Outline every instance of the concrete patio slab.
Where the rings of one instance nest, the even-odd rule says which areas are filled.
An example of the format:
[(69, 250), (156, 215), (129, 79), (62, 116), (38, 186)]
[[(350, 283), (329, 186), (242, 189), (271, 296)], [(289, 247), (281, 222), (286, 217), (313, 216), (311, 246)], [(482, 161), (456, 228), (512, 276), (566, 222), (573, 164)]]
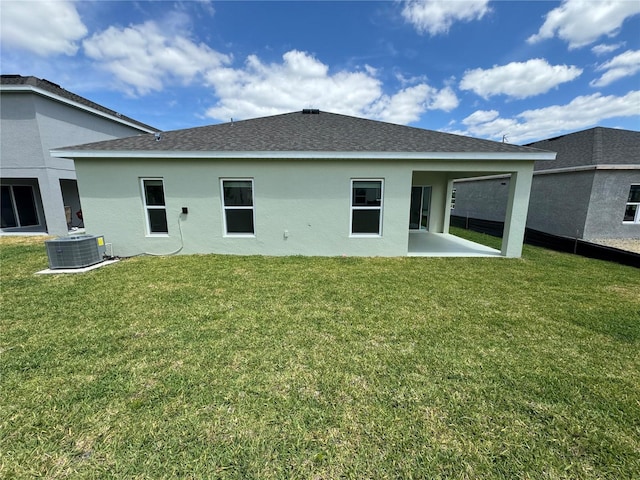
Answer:
[(450, 234), (434, 233), (422, 231), (420, 232), (410, 232), (409, 237), (409, 241), (408, 256), (435, 257), (503, 257), (500, 251)]

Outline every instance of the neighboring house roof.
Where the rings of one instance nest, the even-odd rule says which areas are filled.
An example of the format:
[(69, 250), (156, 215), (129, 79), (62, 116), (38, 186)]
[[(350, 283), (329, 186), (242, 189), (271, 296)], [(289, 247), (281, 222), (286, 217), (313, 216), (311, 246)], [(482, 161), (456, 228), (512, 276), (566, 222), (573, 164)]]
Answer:
[(528, 146), (557, 152), (556, 161), (535, 164), (535, 170), (562, 169), (577, 167), (610, 166), (617, 165), (621, 166), (638, 165), (640, 161), (640, 132), (620, 129), (601, 127), (596, 127), (589, 129), (528, 144)]
[(181, 156), (216, 157), (264, 157), (276, 155), (280, 157), (310, 156), (333, 157), (346, 154), (354, 157), (377, 156), (383, 158), (391, 157), (396, 152), (420, 154), (423, 158), (425, 152), (437, 153), (439, 158), (471, 153), (489, 157), (514, 158), (521, 154), (530, 159), (532, 154), (541, 154), (541, 158), (551, 158), (548, 153), (537, 149), (479, 139), (314, 110), (304, 110), (291, 113), (214, 125), (118, 139), (58, 149), (56, 156), (70, 155), (75, 157), (105, 156), (118, 152), (120, 156), (148, 156), (152, 151), (155, 156), (176, 158)]
[(52, 82), (32, 76), (25, 76), (10, 74), (4, 74), (0, 76), (0, 92), (30, 92), (38, 93), (78, 108), (105, 116), (115, 121), (132, 126), (146, 132), (157, 132), (158, 129), (121, 114), (71, 92)]

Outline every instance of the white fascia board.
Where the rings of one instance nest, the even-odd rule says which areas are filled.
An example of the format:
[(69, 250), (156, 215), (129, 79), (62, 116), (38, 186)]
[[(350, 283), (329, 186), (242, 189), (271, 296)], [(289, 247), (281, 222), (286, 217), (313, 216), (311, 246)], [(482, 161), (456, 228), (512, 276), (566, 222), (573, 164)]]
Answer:
[[(605, 164), (598, 164), (600, 165), (595, 165), (571, 167), (543, 170), (537, 170), (533, 172), (533, 176), (580, 172), (587, 171), (603, 171), (626, 170), (640, 170), (640, 164), (633, 164), (623, 165), (613, 164), (609, 165)], [(473, 182), (483, 180), (500, 179), (509, 178), (511, 174), (494, 174), (496, 175), (491, 175), (472, 177), (454, 180), (456, 183), (469, 182)]]
[(4, 91), (9, 92), (31, 92), (51, 99), (85, 111), (90, 113), (128, 126), (147, 133), (154, 133), (156, 130), (146, 128), (117, 116), (109, 114), (85, 105), (73, 101), (36, 87), (29, 85), (2, 85), (0, 88), (0, 92)]
[(534, 171), (534, 175), (542, 175), (566, 173), (597, 170), (640, 170), (640, 164), (599, 164), (595, 165), (591, 165), (559, 168), (553, 169), (543, 169)]
[(511, 173), (506, 174), (502, 174), (486, 175), (456, 179), (454, 181), (455, 183), (459, 183), (472, 182), (489, 180), (502, 179), (507, 179), (511, 177)]
[(195, 159), (334, 159), (338, 160), (349, 159), (376, 160), (485, 160), (489, 161), (500, 160), (510, 161), (517, 160), (527, 161), (544, 160), (555, 160), (556, 152), (514, 152), (510, 153), (472, 152), (326, 152), (304, 151), (150, 151), (116, 151), (94, 150), (51, 150), (51, 156), (62, 158), (101, 158), (180, 159), (184, 158)]

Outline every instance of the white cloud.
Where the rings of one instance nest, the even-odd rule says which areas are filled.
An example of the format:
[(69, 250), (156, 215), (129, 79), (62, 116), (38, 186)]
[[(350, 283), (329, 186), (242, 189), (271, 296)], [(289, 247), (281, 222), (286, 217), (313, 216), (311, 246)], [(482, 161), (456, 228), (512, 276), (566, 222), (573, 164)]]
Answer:
[(406, 88), (391, 96), (382, 95), (369, 107), (365, 106), (361, 110), (361, 114), (371, 118), (394, 123), (404, 124), (419, 120), (421, 114), (428, 110), (437, 110), (450, 111), (458, 106), (459, 102), (453, 91), (449, 87), (439, 90), (424, 84)]
[(205, 116), (221, 120), (251, 118), (311, 107), (357, 116), (364, 116), (399, 123), (407, 123), (418, 120), (423, 112), (436, 109), (448, 111), (458, 106), (458, 99), (450, 86), (439, 90), (416, 77), (413, 85), (392, 93), (385, 92), (374, 67), (367, 65), (353, 71), (330, 72), (329, 67), (308, 53), (294, 50), (284, 53), (281, 62), (265, 63), (256, 55), (250, 55), (242, 66), (235, 68), (231, 66), (232, 57), (215, 51), (206, 45), (192, 41), (188, 32), (189, 22), (184, 16), (174, 14), (167, 17), (161, 25), (151, 21), (122, 28), (111, 27), (83, 41), (84, 53), (101, 68), (113, 74), (123, 90), (130, 94), (143, 95), (162, 90), (173, 81), (186, 85), (197, 83), (211, 88), (218, 102), (206, 111)]
[(249, 56), (242, 69), (224, 68), (211, 69), (206, 76), (207, 82), (213, 87), (218, 98), (218, 103), (207, 111), (207, 116), (221, 120), (248, 118), (269, 115), (311, 107), (343, 114), (366, 117), (403, 124), (418, 120), (421, 114), (427, 110), (439, 109), (448, 111), (456, 107), (458, 102), (454, 92), (449, 87), (439, 90), (424, 83), (405, 88), (391, 95), (384, 93), (382, 83), (375, 75), (375, 69), (367, 68), (363, 71), (343, 71), (332, 74), (327, 66), (306, 52), (293, 50), (284, 54), (281, 63), (264, 64), (256, 55)]
[(370, 107), (364, 106), (368, 111), (366, 116), (375, 118), (379, 120), (395, 123), (407, 123), (410, 121), (419, 119), (421, 113), (426, 110), (425, 101), (432, 94), (432, 89), (428, 85), (423, 84), (404, 89), (391, 96), (383, 95), (376, 99)]
[(464, 125), (476, 125), (493, 121), (499, 116), (499, 112), (495, 110), (486, 111), (482, 110), (478, 110), (461, 121)]
[(199, 4), (204, 10), (206, 12), (211, 16), (215, 15), (215, 11), (212, 0), (196, 0)]
[(434, 93), (433, 98), (429, 106), (429, 110), (442, 110), (448, 112), (456, 108), (459, 104), (459, 100), (454, 91), (450, 87), (446, 87)]
[(426, 75), (412, 76), (408, 77), (401, 73), (396, 73), (395, 76), (396, 80), (404, 87), (421, 83), (426, 83), (428, 79)]
[(604, 87), (622, 78), (633, 75), (639, 71), (640, 71), (640, 50), (629, 50), (598, 66), (596, 70), (601, 71), (606, 70), (604, 74), (599, 78), (591, 82), (590, 85), (594, 87)]
[(638, 116), (638, 106), (640, 102), (640, 91), (632, 91), (623, 96), (604, 96), (599, 93), (577, 97), (569, 103), (564, 105), (557, 105), (525, 111), (510, 118), (500, 118), (496, 112), (488, 112), (478, 111), (466, 118), (463, 122), (467, 127), (467, 131), (459, 133), (475, 136), (500, 140), (507, 134), (510, 143), (523, 143), (555, 136), (563, 132), (573, 131), (591, 127), (611, 118)]
[(416, 28), (419, 33), (428, 33), (432, 36), (440, 34), (446, 34), (455, 21), (463, 21), (467, 22), (480, 19), (491, 10), (488, 6), (488, 0), (459, 0), (455, 1), (447, 0), (409, 0), (405, 3), (402, 13), (403, 17)]
[(74, 55), (79, 48), (77, 42), (87, 34), (87, 30), (78, 13), (73, 2), (69, 1), (40, 1), (36, 2), (22, 1), (3, 1), (1, 5), (0, 26), (0, 43), (4, 46), (32, 52), (40, 56), (56, 55), (60, 54)]
[(565, 0), (560, 6), (550, 11), (546, 16), (545, 21), (537, 33), (529, 37), (527, 41), (533, 43), (556, 36), (569, 43), (569, 49), (579, 48), (594, 42), (603, 35), (611, 37), (616, 36), (620, 29), (624, 20), (640, 12), (640, 2), (633, 0), (629, 1), (619, 0), (602, 0), (598, 1), (582, 0)]
[(255, 55), (249, 56), (241, 69), (226, 68), (222, 69), (213, 69), (207, 73), (206, 80), (215, 90), (216, 95), (219, 99), (218, 104), (207, 111), (207, 116), (222, 120), (230, 118), (247, 118), (278, 113), (309, 107), (328, 109), (325, 105), (330, 105), (335, 109), (348, 114), (359, 114), (359, 106), (371, 104), (380, 95), (381, 87), (379, 80), (365, 72), (340, 72), (332, 76), (328, 75), (328, 67), (304, 52), (293, 50), (284, 54), (282, 63), (272, 64), (265, 64)]
[(488, 70), (478, 69), (466, 71), (460, 83), (460, 89), (465, 90), (471, 90), (486, 99), (492, 96), (501, 94), (520, 99), (538, 95), (546, 92), (562, 83), (574, 80), (582, 73), (582, 69), (574, 66), (558, 65), (553, 66), (543, 59), (532, 59), (526, 62), (514, 62), (501, 66), (495, 66)]
[(183, 33), (167, 31), (151, 20), (142, 24), (122, 28), (110, 27), (105, 31), (95, 34), (83, 42), (85, 54), (103, 68), (115, 75), (122, 84), (127, 86), (128, 92), (142, 95), (161, 90), (167, 81), (174, 79), (184, 84), (189, 84), (195, 77), (230, 61), (230, 57), (217, 52), (202, 43), (196, 44)]
[(622, 42), (614, 44), (602, 44), (596, 45), (591, 49), (594, 54), (599, 56), (607, 54), (612, 52), (624, 46), (626, 42)]

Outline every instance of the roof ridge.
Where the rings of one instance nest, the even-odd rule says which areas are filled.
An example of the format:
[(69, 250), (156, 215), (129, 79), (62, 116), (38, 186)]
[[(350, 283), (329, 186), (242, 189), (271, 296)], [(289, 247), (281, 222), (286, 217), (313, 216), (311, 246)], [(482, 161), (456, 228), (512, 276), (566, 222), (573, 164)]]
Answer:
[(301, 110), (251, 119), (188, 128), (163, 132), (160, 141), (153, 135), (143, 135), (71, 147), (68, 149), (123, 152), (215, 152), (219, 154), (226, 152), (244, 152), (248, 155), (261, 152), (302, 152), (306, 154), (326, 152), (340, 152), (358, 155), (368, 153), (403, 154), (440, 153), (517, 154), (542, 152), (539, 148), (515, 145), (432, 130), (328, 112), (316, 114), (305, 114)]
[[(346, 119), (356, 122), (367, 122), (371, 125), (383, 126), (400, 129), (411, 130), (417, 134), (421, 134), (425, 132), (431, 132), (438, 135), (449, 136), (450, 138), (472, 140), (479, 142), (487, 142), (487, 144), (491, 144), (508, 145), (519, 148), (523, 148), (535, 151), (544, 151), (544, 150), (526, 145), (521, 146), (519, 145), (505, 143), (492, 140), (461, 135), (455, 133), (445, 132), (385, 121), (361, 117), (356, 117), (358, 116), (313, 109), (319, 112), (315, 115), (329, 115)], [(306, 109), (298, 110), (271, 115), (239, 120), (235, 120), (232, 118), (227, 122), (221, 122), (216, 124), (204, 125), (173, 130), (162, 132), (166, 134), (177, 134), (181, 132), (194, 131), (205, 129), (217, 128), (226, 125), (233, 126), (238, 125), (242, 126), (251, 123), (274, 119), (281, 117), (305, 114)]]

